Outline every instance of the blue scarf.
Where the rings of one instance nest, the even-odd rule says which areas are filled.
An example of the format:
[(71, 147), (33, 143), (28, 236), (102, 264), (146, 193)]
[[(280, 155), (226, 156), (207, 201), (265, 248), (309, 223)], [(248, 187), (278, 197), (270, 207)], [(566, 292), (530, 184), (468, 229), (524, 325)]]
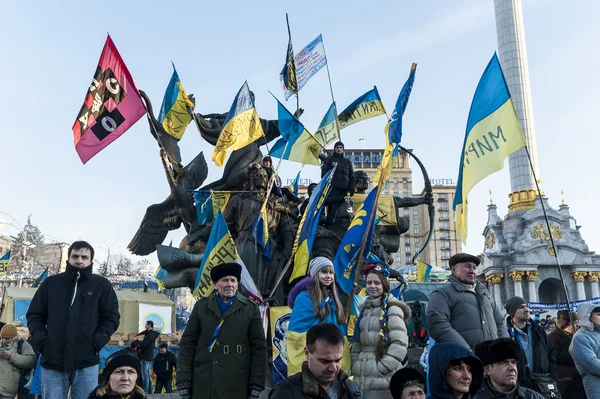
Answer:
[(232, 305), (236, 298), (237, 294), (232, 297), (228, 302), (224, 302), (224, 301), (220, 296), (218, 292), (217, 291), (216, 296), (217, 300), (223, 316), (226, 311)]

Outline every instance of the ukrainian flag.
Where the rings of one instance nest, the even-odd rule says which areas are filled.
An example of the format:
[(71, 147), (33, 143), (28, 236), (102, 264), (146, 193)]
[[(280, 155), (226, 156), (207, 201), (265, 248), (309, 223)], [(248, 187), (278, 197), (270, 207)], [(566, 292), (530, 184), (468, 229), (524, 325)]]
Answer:
[(211, 269), (218, 264), (236, 262), (240, 259), (234, 242), (220, 209), (219, 209), (206, 246), (206, 250), (197, 278), (194, 289), (194, 296), (197, 300), (201, 297), (205, 297), (211, 294), (214, 288), (210, 274)]
[(389, 139), (388, 133), (390, 126), (391, 122), (388, 122), (384, 128), (386, 146), (382, 160), (373, 178), (374, 185), (378, 186), (380, 188), (380, 192), (383, 190), (389, 178), (392, 169), (396, 159), (397, 159), (399, 148), (398, 143), (394, 144)]
[(316, 139), (308, 131), (298, 119), (291, 113), (277, 99), (278, 105), (278, 126), (282, 138), (277, 141), (270, 152), (270, 156), (306, 164), (315, 165), (319, 166), (320, 162), (318, 157), (322, 147)]
[(252, 233), (256, 243), (258, 243), (263, 249), (263, 257), (266, 266), (270, 266), (270, 257), (271, 249), (268, 230), (268, 222), (266, 206), (269, 198), (266, 198), (261, 208), (259, 215), (253, 226)]
[(324, 148), (329, 144), (340, 139), (340, 128), (338, 120), (336, 116), (337, 110), (335, 102), (333, 102), (322, 120), (317, 131), (314, 136), (321, 144)]
[(155, 273), (155, 280), (159, 288), (159, 290), (165, 290), (164, 279), (166, 278), (167, 274), (166, 270), (165, 270), (159, 265)]
[(418, 259), (417, 264), (417, 282), (427, 282), (429, 279), (432, 266)]
[(389, 129), (389, 143), (400, 143), (402, 135), (402, 118), (406, 108), (412, 89), (414, 82), (417, 64), (413, 63), (410, 71), (409, 76), (402, 89), (397, 100), (396, 105), (391, 117)]
[(351, 292), (354, 282), (356, 274), (356, 266), (363, 241), (366, 239), (363, 255), (364, 258), (371, 251), (372, 238), (375, 225), (375, 218), (372, 212), (377, 212), (377, 206), (376, 202), (378, 189), (375, 186), (370, 192), (355, 216), (346, 233), (338, 249), (334, 259), (334, 266), (335, 274), (341, 289), (348, 294)]
[(494, 53), (482, 76), (476, 89), (469, 114), (461, 158), (453, 208), (456, 216), (458, 234), (462, 242), (466, 244), (468, 230), (467, 217), (467, 196), (471, 189), (480, 181), (489, 175), (503, 168), (505, 159), (515, 151), (526, 146), (525, 139), (496, 53)]
[(294, 194), (294, 195), (298, 196), (299, 188), (299, 183), (301, 171), (300, 171), (290, 185), (289, 188)]
[(299, 277), (305, 277), (309, 261), (311, 257), (312, 247), (316, 233), (319, 219), (324, 203), (330, 191), (331, 183), (336, 167), (335, 167), (327, 173), (315, 188), (310, 197), (307, 208), (300, 222), (293, 249), (294, 259), (294, 268), (290, 278), (290, 282)]
[(376, 86), (375, 87), (361, 96), (352, 103), (338, 115), (339, 124), (341, 129), (349, 126), (355, 123), (377, 116), (386, 114), (386, 112)]
[(4, 254), (0, 259), (0, 276), (6, 276), (8, 272), (8, 269), (11, 255), (11, 251), (10, 250)]
[(174, 71), (166, 91), (160, 111), (158, 120), (168, 134), (180, 141), (188, 125), (191, 122), (192, 118), (186, 107), (194, 107), (194, 105), (188, 97), (181, 83), (177, 72), (173, 63)]
[(217, 166), (223, 166), (227, 152), (242, 148), (264, 135), (262, 125), (257, 113), (247, 82), (245, 82), (237, 94), (225, 120), (213, 153), (212, 159)]

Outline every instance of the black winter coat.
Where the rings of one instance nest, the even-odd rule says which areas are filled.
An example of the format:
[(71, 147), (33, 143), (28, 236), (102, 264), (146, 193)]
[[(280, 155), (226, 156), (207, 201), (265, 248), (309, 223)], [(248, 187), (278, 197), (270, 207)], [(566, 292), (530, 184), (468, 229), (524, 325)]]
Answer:
[[(108, 342), (118, 327), (120, 318), (117, 297), (111, 283), (104, 277), (92, 274), (92, 266), (82, 269), (77, 269), (68, 264), (65, 272), (49, 277), (40, 285), (31, 302), (27, 313), (28, 327), (35, 345), (42, 355), (41, 365), (45, 368), (63, 372), (70, 372), (98, 364), (99, 360), (98, 353)], [(79, 271), (81, 279), (76, 283), (76, 276)], [(71, 306), (74, 290), (76, 295)]]
[(558, 380), (558, 387), (563, 399), (582, 399), (586, 398), (582, 377), (577, 371), (573, 358), (569, 351), (569, 347), (572, 339), (572, 335), (557, 327), (548, 337), (553, 347), (556, 364), (556, 376)]
[(530, 389), (521, 387), (517, 384), (515, 391), (510, 394), (504, 394), (493, 389), (490, 384), (488, 378), (486, 377), (483, 384), (482, 388), (477, 397), (477, 399), (545, 399), (542, 395)]
[(177, 362), (175, 355), (171, 352), (167, 351), (165, 354), (159, 353), (156, 356), (154, 360), (153, 367), (154, 372), (159, 379), (163, 381), (169, 380), (173, 379), (173, 369), (176, 368)]
[[(534, 358), (533, 362), (534, 368), (531, 370), (527, 365), (527, 360), (525, 352), (521, 348), (521, 358), (517, 364), (518, 370), (518, 384), (522, 387), (528, 388), (536, 390), (536, 387), (532, 377), (531, 372), (536, 373), (550, 374), (556, 381), (556, 365), (553, 347), (544, 330), (530, 318), (529, 323), (532, 330), (532, 351)], [(517, 333), (514, 330), (514, 325), (511, 318), (507, 317), (507, 327), (510, 338), (516, 340)]]
[(334, 154), (323, 161), (321, 168), (321, 177), (324, 177), (337, 163), (337, 167), (333, 177), (331, 185), (332, 187), (349, 193), (353, 195), (355, 191), (355, 176), (352, 162), (343, 155), (339, 155), (334, 153)]
[(152, 330), (148, 330), (143, 332), (144, 338), (142, 342), (139, 347), (139, 354), (138, 356), (140, 360), (151, 361), (154, 359), (154, 354), (156, 343), (156, 339), (160, 336), (159, 332)]

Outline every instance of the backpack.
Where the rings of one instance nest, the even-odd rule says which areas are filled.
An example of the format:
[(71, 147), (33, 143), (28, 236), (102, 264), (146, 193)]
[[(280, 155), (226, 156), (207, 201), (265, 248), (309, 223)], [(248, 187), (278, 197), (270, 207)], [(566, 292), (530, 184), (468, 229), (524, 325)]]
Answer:
[[(33, 376), (34, 368), (21, 369), (21, 376), (19, 382), (19, 390), (20, 392), (23, 388), (28, 390), (31, 386), (33, 380)], [(20, 356), (22, 353), (22, 349), (24, 340), (20, 339), (17, 344), (17, 352)]]

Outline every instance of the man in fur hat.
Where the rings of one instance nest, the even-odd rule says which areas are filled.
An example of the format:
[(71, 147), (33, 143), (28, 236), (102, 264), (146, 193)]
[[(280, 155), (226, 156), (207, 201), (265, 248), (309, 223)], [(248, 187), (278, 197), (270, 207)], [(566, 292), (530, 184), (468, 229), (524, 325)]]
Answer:
[(177, 367), (177, 390), (182, 398), (240, 399), (257, 398), (265, 385), (267, 351), (265, 335), (258, 307), (237, 291), (242, 269), (238, 263), (223, 263), (211, 269), (210, 274), (216, 290), (207, 297), (200, 299), (194, 306), (180, 342), (180, 352)]
[(545, 399), (540, 394), (530, 389), (522, 387), (518, 384), (518, 374), (517, 363), (521, 358), (521, 350), (518, 344), (510, 338), (498, 338), (500, 339), (484, 341), (477, 345), (475, 349), (475, 354), (481, 361), (484, 366), (485, 375), (485, 379), (478, 397), (480, 399), (494, 399), (498, 398), (509, 399)]

